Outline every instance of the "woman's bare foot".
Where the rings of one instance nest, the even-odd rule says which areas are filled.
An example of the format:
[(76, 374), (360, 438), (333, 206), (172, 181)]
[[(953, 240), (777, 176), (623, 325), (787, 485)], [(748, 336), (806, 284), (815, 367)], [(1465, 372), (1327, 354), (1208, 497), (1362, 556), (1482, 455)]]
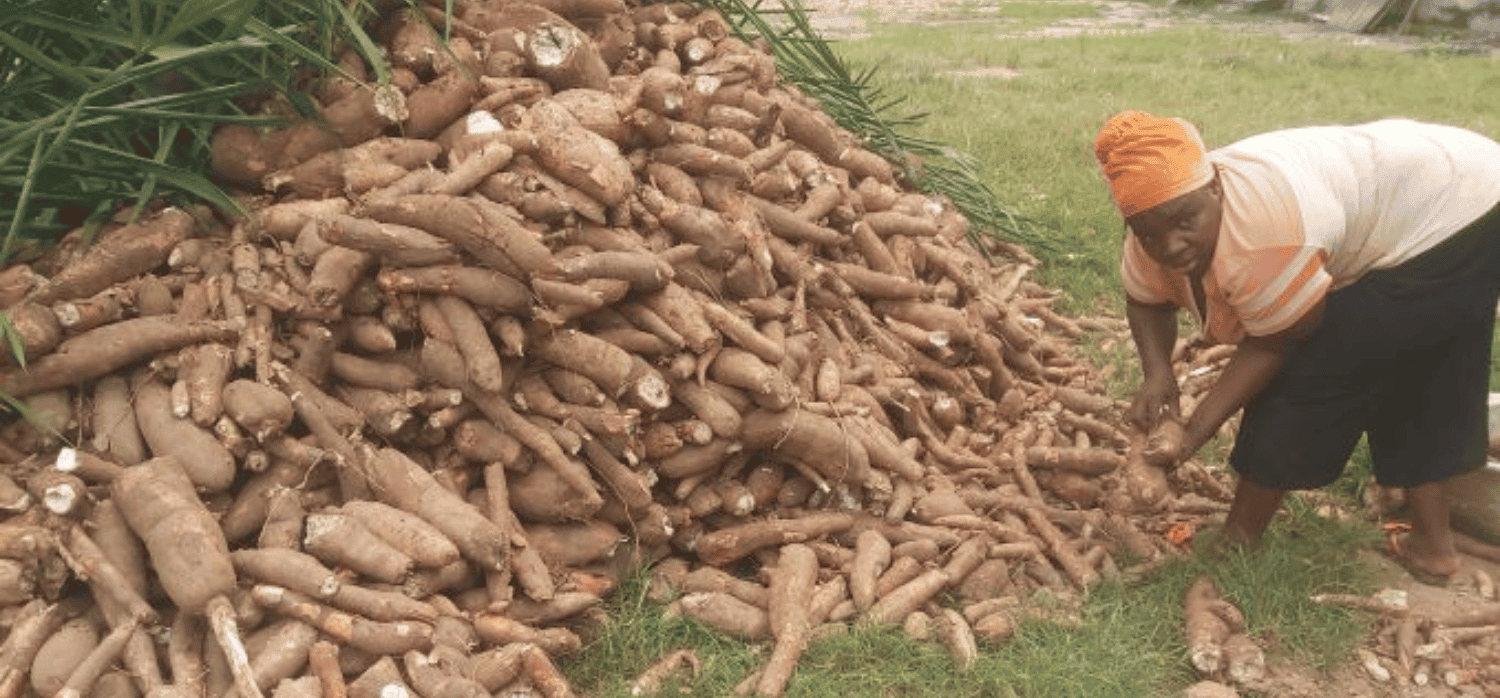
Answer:
[(1410, 533), (1391, 539), (1390, 552), (1394, 560), (1420, 582), (1437, 586), (1444, 586), (1460, 569), (1459, 557), (1452, 544), (1451, 536), (1447, 536), (1446, 545), (1442, 536), (1436, 537), (1425, 535), (1419, 530), (1414, 530)]
[(1428, 584), (1443, 585), (1459, 568), (1459, 560), (1449, 522), (1446, 495), (1441, 481), (1408, 488), (1406, 494), (1412, 521), (1411, 532), (1404, 537), (1391, 537), (1393, 556), (1418, 580)]

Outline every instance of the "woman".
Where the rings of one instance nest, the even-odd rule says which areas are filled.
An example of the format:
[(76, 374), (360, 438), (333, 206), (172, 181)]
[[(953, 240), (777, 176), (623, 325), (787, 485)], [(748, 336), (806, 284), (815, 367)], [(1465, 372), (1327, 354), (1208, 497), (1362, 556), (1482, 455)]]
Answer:
[[(1442, 485), (1448, 478), (1484, 464), (1489, 358), (1500, 279), (1500, 144), (1469, 130), (1405, 120), (1294, 129), (1261, 134), (1208, 153), (1191, 123), (1130, 110), (1110, 118), (1096, 139), (1096, 157), (1128, 228), (1121, 266), (1129, 322), (1145, 376), (1130, 408), (1130, 419), (1154, 432), (1149, 456), (1171, 467), (1195, 453), (1235, 411), (1246, 409), (1229, 463), (1241, 475), (1222, 534), (1229, 543), (1256, 544), (1288, 490), (1319, 488), (1337, 479), (1361, 435), (1367, 433), (1377, 482), (1404, 489), (1414, 525), (1400, 547), (1400, 561), (1420, 580), (1440, 584), (1459, 569)], [(1169, 357), (1176, 338), (1176, 308), (1188, 308), (1212, 341), (1239, 345), (1221, 376), (1192, 414), (1181, 420)]]

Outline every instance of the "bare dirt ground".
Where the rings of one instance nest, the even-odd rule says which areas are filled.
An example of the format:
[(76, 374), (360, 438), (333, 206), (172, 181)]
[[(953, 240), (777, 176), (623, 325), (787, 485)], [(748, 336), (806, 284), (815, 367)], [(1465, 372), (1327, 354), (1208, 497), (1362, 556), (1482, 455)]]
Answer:
[[(1292, 40), (1319, 38), (1381, 49), (1403, 51), (1433, 44), (1432, 40), (1388, 34), (1368, 35), (1345, 32), (1309, 16), (1303, 22), (1281, 16), (1217, 14), (1121, 0), (1102, 0), (1096, 17), (1063, 19), (1038, 29), (1017, 30), (1017, 35), (1066, 38), (1085, 34), (1144, 33), (1175, 26), (1206, 24), (1238, 31), (1270, 32)], [(1248, 694), (1270, 698), (1325, 698), (1331, 696), (1355, 698), (1438, 698), (1500, 695), (1500, 684), (1491, 682), (1489, 694), (1468, 675), (1461, 686), (1447, 686), (1440, 674), (1435, 674), (1422, 686), (1411, 681), (1395, 661), (1385, 661), (1383, 668), (1395, 675), (1382, 681), (1357, 660), (1333, 672), (1316, 672), (1302, 666), (1273, 661), (1266, 677)], [(1004, 20), (994, 13), (996, 3), (953, 0), (802, 0), (815, 26), (828, 38), (856, 39), (869, 34), (875, 27), (887, 23), (909, 22), (933, 25)], [(1462, 572), (1446, 587), (1424, 585), (1378, 551), (1352, 551), (1367, 558), (1379, 571), (1381, 588), (1407, 599), (1412, 617), (1441, 618), (1495, 607), (1497, 602), (1481, 597), (1475, 572), (1482, 571), (1492, 580), (1500, 579), (1500, 564), (1464, 555)], [(1397, 620), (1392, 617), (1381, 620), (1365, 647), (1390, 653)], [(1448, 47), (1500, 55), (1500, 50), (1481, 42), (1450, 43)], [(999, 68), (994, 78), (1014, 77), (1013, 69)], [(1274, 644), (1275, 638), (1261, 638), (1264, 644)], [(1007, 36), (1002, 24), (997, 36)]]

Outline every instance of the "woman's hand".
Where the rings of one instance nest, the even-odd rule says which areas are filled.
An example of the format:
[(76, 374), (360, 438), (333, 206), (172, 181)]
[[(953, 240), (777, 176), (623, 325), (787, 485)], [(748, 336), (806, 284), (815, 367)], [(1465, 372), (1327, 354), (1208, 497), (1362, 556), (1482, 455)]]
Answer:
[(1171, 471), (1192, 455), (1187, 444), (1185, 427), (1175, 419), (1168, 419), (1162, 421), (1150, 434), (1142, 454), (1147, 463)]
[(1138, 388), (1126, 416), (1131, 423), (1143, 431), (1150, 432), (1155, 429), (1164, 417), (1174, 420), (1179, 419), (1179, 392), (1176, 380), (1169, 372), (1164, 375), (1146, 378)]

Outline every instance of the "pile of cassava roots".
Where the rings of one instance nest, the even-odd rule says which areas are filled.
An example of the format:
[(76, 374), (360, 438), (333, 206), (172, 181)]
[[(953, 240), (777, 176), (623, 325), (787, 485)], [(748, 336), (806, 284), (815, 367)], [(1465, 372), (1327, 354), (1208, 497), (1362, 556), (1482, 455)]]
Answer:
[[(0, 271), (0, 298), (25, 366), (6, 356), (0, 388), (24, 407), (0, 429), (0, 624), (0, 697), (466, 698), (573, 695), (556, 660), (581, 651), (610, 621), (602, 603), (625, 575), (646, 568), (668, 613), (695, 618), (770, 649), (741, 693), (781, 695), (808, 641), (859, 622), (901, 624), (972, 663), (979, 643), (1004, 641), (1039, 589), (1063, 599), (1171, 552), (1170, 530), (1225, 508), (1224, 481), (1193, 461), (1169, 475), (1148, 465), (1076, 344), (1089, 331), (1112, 343), (1125, 337), (1120, 320), (1064, 318), (1050, 308), (1057, 296), (1026, 278), (1037, 262), (1015, 244), (971, 241), (968, 222), (948, 201), (912, 192), (900, 169), (865, 148), (796, 89), (780, 83), (771, 53), (735, 37), (720, 15), (685, 4), (628, 5), (622, 0), (462, 0), (391, 8), (373, 30), (391, 63), (385, 84), (350, 50), (338, 75), (309, 85), (322, 111), (268, 130), (228, 125), (214, 134), (212, 172), (239, 193), (244, 212), (156, 206), (138, 219), (71, 236)], [(694, 660), (685, 647), (632, 686), (643, 693)], [(291, 113), (272, 99), (255, 110)]]

